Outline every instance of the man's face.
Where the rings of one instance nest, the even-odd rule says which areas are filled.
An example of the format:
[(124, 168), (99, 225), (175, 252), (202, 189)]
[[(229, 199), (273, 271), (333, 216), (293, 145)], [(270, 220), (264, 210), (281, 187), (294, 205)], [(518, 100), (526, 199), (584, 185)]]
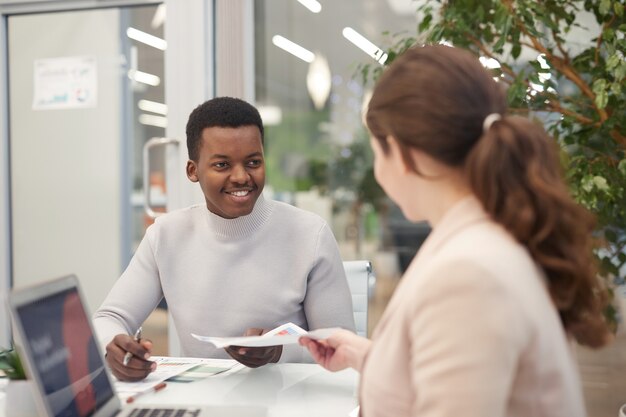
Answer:
[(198, 155), (198, 161), (187, 161), (187, 176), (193, 182), (198, 182), (203, 192), (208, 209), (216, 215), (230, 219), (250, 214), (263, 189), (265, 180), (265, 170), (263, 150), (260, 131), (257, 126), (249, 125), (236, 128), (222, 127), (212, 127), (203, 129)]

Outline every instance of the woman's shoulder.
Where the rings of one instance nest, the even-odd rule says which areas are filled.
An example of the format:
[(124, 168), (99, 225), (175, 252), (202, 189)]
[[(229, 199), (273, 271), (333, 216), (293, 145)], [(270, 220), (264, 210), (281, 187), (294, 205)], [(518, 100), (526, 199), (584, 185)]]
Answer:
[[(523, 287), (543, 287), (543, 274), (524, 245), (520, 244), (502, 227), (494, 222), (482, 222), (465, 229), (450, 238), (433, 254), (431, 259), (426, 260), (423, 270), (423, 280), (436, 280), (438, 285), (458, 285), (453, 281), (476, 281), (476, 285), (485, 286), (498, 286), (507, 291), (516, 292)], [(446, 280), (439, 280), (441, 276), (450, 277)], [(415, 272), (421, 275), (420, 271)]]

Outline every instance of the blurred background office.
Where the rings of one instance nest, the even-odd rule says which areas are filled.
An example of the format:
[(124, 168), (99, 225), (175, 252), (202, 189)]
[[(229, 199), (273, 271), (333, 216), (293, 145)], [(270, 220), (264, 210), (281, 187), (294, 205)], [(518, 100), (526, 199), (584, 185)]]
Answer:
[[(369, 139), (360, 117), (369, 92), (359, 75), (359, 64), (379, 65), (385, 59), (378, 51), (389, 39), (383, 31), (415, 33), (417, 4), (409, 0), (170, 0), (162, 1), (132, 0), (0, 1), (2, 20), (0, 32), (0, 291), (75, 272), (93, 312), (126, 266), (145, 231), (157, 214), (203, 201), (201, 194), (186, 178), (185, 122), (193, 107), (216, 95), (242, 97), (258, 106), (266, 126), (267, 195), (317, 213), (328, 221), (339, 243), (343, 260), (370, 259), (377, 277), (376, 290), (370, 302), (370, 329), (374, 326), (402, 272), (428, 234), (427, 224), (409, 224), (374, 182)], [(617, 344), (597, 353), (578, 349), (590, 416), (613, 416), (617, 405), (626, 401), (626, 346), (620, 333)], [(168, 354), (167, 315), (164, 308), (153, 313), (145, 329), (156, 342), (156, 354)], [(0, 347), (10, 342), (8, 318), (4, 310), (0, 320)]]

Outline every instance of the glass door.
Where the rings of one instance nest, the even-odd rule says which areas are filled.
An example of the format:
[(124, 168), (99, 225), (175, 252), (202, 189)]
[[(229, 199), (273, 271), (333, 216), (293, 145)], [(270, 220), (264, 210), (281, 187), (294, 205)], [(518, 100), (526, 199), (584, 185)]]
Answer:
[[(12, 270), (13, 286), (20, 286), (71, 273), (77, 274), (92, 312), (97, 308), (129, 260), (150, 221), (143, 213), (142, 188), (142, 147), (152, 137), (165, 135), (167, 110), (164, 98), (164, 16), (159, 5), (26, 14), (9, 16), (7, 25), (10, 133), (9, 137)], [(165, 183), (158, 171), (164, 163), (163, 158), (155, 158), (149, 183), (160, 206), (164, 206)]]

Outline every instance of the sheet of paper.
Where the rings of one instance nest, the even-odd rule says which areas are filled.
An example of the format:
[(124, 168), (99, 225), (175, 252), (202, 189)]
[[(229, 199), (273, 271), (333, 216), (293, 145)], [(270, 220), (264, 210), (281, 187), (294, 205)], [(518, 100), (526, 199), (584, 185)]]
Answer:
[[(233, 373), (245, 367), (235, 360), (229, 359), (196, 358), (188, 357), (168, 357), (154, 356), (150, 359), (157, 363), (157, 367), (155, 371), (148, 375), (144, 380), (136, 382), (123, 382), (114, 378), (115, 389), (118, 396), (123, 401), (127, 398), (138, 393), (149, 390), (158, 384), (163, 381), (182, 382), (187, 382), (204, 378), (218, 374)], [(200, 367), (205, 367), (203, 372), (191, 373), (192, 370)]]
[(237, 372), (238, 371), (246, 368), (244, 365), (232, 359), (214, 359), (204, 358), (202, 359), (197, 359), (198, 364), (192, 368), (168, 379), (167, 382), (192, 382), (216, 375), (224, 375)]
[(286, 323), (276, 328), (261, 336), (227, 337), (217, 337), (196, 335), (192, 333), (193, 337), (201, 341), (212, 344), (218, 348), (230, 346), (261, 347), (268, 346), (292, 344), (298, 343), (298, 339), (303, 336), (306, 336), (313, 339), (326, 339), (339, 328), (330, 328), (307, 331), (292, 323)]
[(149, 374), (144, 380), (136, 382), (125, 382), (115, 379), (114, 385), (118, 396), (123, 399), (131, 395), (148, 390), (160, 383), (191, 368), (195, 367), (198, 363), (186, 358), (162, 357), (154, 357), (150, 358), (157, 363), (157, 367), (155, 371)]

